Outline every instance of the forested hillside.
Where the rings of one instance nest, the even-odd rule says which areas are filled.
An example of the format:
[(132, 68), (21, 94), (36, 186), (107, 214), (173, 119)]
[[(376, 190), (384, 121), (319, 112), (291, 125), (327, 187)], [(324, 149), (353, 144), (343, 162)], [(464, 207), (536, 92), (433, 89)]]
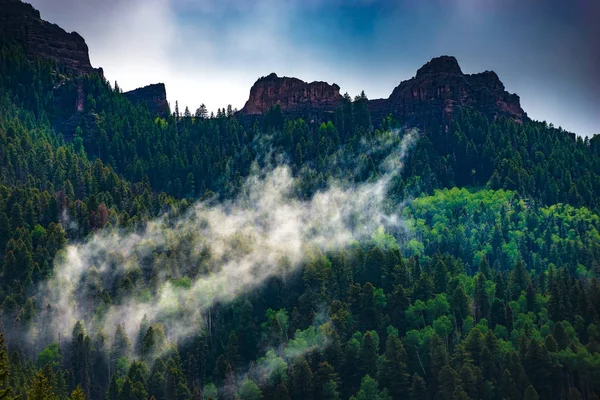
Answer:
[[(144, 103), (134, 104), (99, 74), (73, 75), (48, 59), (31, 59), (12, 32), (0, 36), (0, 298), (2, 338), (0, 342), (0, 398), (45, 399), (319, 399), (491, 399), (598, 399), (600, 388), (600, 136), (585, 139), (543, 122), (489, 118), (465, 107), (449, 126), (430, 126), (417, 132), (390, 117), (372, 122), (366, 96), (346, 97), (328, 120), (288, 119), (277, 104), (262, 118), (241, 121), (230, 106), (209, 117), (204, 108), (162, 116), (152, 113)], [(298, 243), (286, 240), (300, 231)]]

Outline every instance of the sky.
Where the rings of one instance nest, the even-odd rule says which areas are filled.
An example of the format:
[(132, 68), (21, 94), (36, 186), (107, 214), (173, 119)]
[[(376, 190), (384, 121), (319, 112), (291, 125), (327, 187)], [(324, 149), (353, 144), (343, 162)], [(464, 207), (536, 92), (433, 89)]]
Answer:
[(320, 80), (339, 84), (342, 93), (358, 94), (363, 89), (369, 98), (387, 98), (398, 83), (414, 76), (418, 68), (435, 56), (455, 55), (464, 73), (475, 73), (490, 69), (497, 73), (509, 92), (519, 94), (523, 108), (531, 118), (549, 122), (586, 137), (600, 132), (600, 0), (238, 0), (29, 0), (41, 13), (43, 18), (82, 35), (89, 46), (92, 65), (103, 68), (107, 79), (127, 90), (159, 82), (166, 83), (168, 99), (173, 109), (177, 99), (181, 110), (188, 106), (192, 112), (203, 102), (212, 111), (229, 105), (241, 109), (248, 97), (251, 86), (260, 77), (274, 72), (281, 76), (293, 76), (306, 81)]

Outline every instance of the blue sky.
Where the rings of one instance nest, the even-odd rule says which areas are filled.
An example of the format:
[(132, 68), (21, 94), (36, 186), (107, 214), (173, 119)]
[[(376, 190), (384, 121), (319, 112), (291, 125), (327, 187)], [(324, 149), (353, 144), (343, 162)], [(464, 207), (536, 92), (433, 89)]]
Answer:
[(240, 109), (247, 98), (251, 86), (258, 77), (274, 72), (281, 76), (294, 76), (308, 81), (323, 80), (340, 85), (342, 91), (354, 95), (364, 90), (370, 98), (387, 97), (397, 84), (414, 76), (417, 69), (431, 58), (444, 54), (456, 56), (465, 74), (494, 69), (509, 91), (520, 95), (523, 108), (532, 118), (551, 122), (581, 135), (600, 134), (600, 2), (596, 0), (337, 0), (250, 0), (103, 0), (31, 0), (32, 4), (40, 9), (43, 18), (57, 23), (69, 31), (75, 30), (87, 39), (93, 64), (104, 68), (107, 78), (127, 90), (155, 82), (165, 82), (172, 107), (177, 99), (182, 109), (186, 104), (193, 110), (204, 102), (212, 111), (230, 104)]

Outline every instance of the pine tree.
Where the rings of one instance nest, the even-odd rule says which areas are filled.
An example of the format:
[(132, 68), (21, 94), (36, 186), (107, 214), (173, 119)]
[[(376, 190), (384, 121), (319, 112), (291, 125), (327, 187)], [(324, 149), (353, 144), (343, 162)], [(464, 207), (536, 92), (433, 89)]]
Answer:
[(525, 391), (524, 398), (522, 399), (527, 400), (539, 400), (539, 397), (537, 392), (534, 387), (530, 385), (527, 388)]
[(452, 293), (451, 300), (451, 304), (452, 310), (457, 320), (461, 326), (465, 318), (470, 315), (469, 298), (466, 292), (462, 283), (459, 283)]
[(274, 399), (277, 400), (291, 400), (288, 390), (287, 386), (282, 382), (277, 386)]
[(73, 381), (74, 385), (78, 385), (83, 391), (86, 397), (90, 397), (91, 381), (91, 376), (90, 372), (91, 362), (91, 342), (89, 337), (86, 333), (82, 323), (80, 321), (76, 323), (73, 332), (71, 346), (71, 355), (70, 359), (73, 377)]
[(292, 400), (313, 399), (314, 397), (313, 378), (313, 374), (305, 358), (300, 356), (293, 364), (291, 372), (291, 396)]
[(119, 390), (117, 382), (117, 376), (113, 374), (113, 375), (111, 379), (108, 391), (106, 396), (106, 400), (118, 400), (119, 398)]
[(48, 379), (41, 370), (37, 374), (32, 383), (31, 387), (28, 392), (27, 395), (28, 400), (55, 400), (57, 399), (54, 393), (54, 389), (49, 382)]
[(11, 394), (11, 389), (9, 385), (9, 379), (10, 373), (8, 356), (6, 347), (4, 343), (4, 335), (0, 332), (0, 400), (9, 399)]
[(536, 306), (536, 292), (534, 287), (532, 283), (530, 282), (527, 287), (526, 292), (527, 311), (531, 312), (535, 312)]
[(111, 349), (111, 361), (112, 365), (116, 364), (117, 360), (122, 357), (130, 358), (131, 350), (131, 343), (122, 325), (117, 325)]
[(406, 363), (407, 359), (407, 354), (401, 341), (396, 335), (392, 334), (388, 338), (386, 342), (386, 350), (381, 367), (380, 376), (380, 382), (382, 386), (388, 389), (393, 399), (399, 399), (407, 397), (409, 390), (409, 376)]
[(529, 276), (526, 271), (524, 262), (520, 259), (516, 264), (510, 274), (509, 283), (509, 290), (511, 299), (516, 300), (520, 296), (521, 292), (525, 290), (530, 282)]
[(544, 345), (539, 343), (537, 339), (532, 339), (529, 344), (523, 360), (523, 366), (533, 386), (543, 394), (548, 392), (549, 388), (550, 368), (550, 359), (547, 351)]
[(360, 364), (362, 368), (365, 375), (369, 375), (376, 376), (377, 372), (377, 361), (379, 349), (378, 346), (378, 339), (375, 338), (376, 333), (369, 331), (364, 334), (360, 350)]
[(461, 383), (459, 376), (454, 369), (450, 366), (446, 364), (439, 373), (438, 379), (439, 389), (438, 393), (441, 400), (452, 400), (452, 396), (456, 388), (460, 387)]
[(489, 264), (486, 257), (482, 255), (479, 265), (479, 272), (484, 275), (485, 279), (491, 279), (491, 272)]
[(444, 293), (447, 291), (448, 279), (448, 269), (446, 265), (439, 254), (436, 254), (434, 264), (434, 275), (435, 289), (436, 293)]
[(425, 400), (429, 399), (429, 395), (427, 389), (425, 381), (422, 377), (415, 373), (412, 377), (412, 383), (410, 391), (410, 400)]
[(519, 392), (517, 387), (512, 376), (509, 371), (505, 369), (501, 376), (498, 389), (498, 393), (499, 393), (506, 398), (519, 398)]
[[(135, 350), (137, 354), (141, 354), (142, 350), (143, 341), (146, 333), (150, 325), (148, 318), (146, 314), (145, 313), (140, 323), (136, 344)], [(118, 340), (122, 341), (124, 339), (122, 338)], [(126, 343), (125, 346), (127, 346)]]
[(71, 393), (70, 400), (85, 400), (86, 398), (86, 397), (83, 391), (79, 385), (78, 385), (75, 390)]
[(324, 400), (339, 400), (341, 399), (340, 395), (338, 391), (338, 385), (336, 381), (334, 380), (330, 380), (324, 384), (322, 388), (321, 397)]
[(206, 107), (204, 104), (200, 104), (202, 105), (197, 109), (195, 113), (195, 117), (201, 119), (206, 119), (208, 116), (208, 112)]
[(475, 321), (477, 322), (484, 318), (488, 318), (489, 314), (490, 306), (489, 299), (488, 295), (486, 291), (486, 279), (484, 273), (479, 273), (475, 281), (474, 304), (475, 317)]

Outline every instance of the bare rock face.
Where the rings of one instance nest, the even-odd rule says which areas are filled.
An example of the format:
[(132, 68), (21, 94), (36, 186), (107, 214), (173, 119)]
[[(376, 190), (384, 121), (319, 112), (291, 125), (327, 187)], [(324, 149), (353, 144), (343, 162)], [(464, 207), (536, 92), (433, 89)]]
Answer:
[(518, 122), (523, 122), (527, 117), (520, 105), (520, 101), (517, 95), (506, 92), (504, 86), (495, 73), (490, 71), (470, 75), (463, 74), (455, 57), (443, 56), (433, 59), (418, 70), (415, 77), (402, 83), (394, 89), (388, 99), (380, 99), (371, 101), (369, 105), (374, 121), (390, 113), (408, 125), (421, 126), (430, 121), (438, 121), (443, 124), (448, 124), (461, 108), (470, 108), (481, 112), (491, 119), (503, 116), (512, 118)]
[[(453, 117), (463, 108), (474, 109), (493, 119), (503, 116), (512, 118), (519, 123), (528, 118), (520, 105), (518, 95), (508, 93), (496, 74), (490, 71), (470, 75), (463, 73), (456, 59), (450, 56), (442, 56), (433, 59), (420, 68), (412, 79), (400, 83), (387, 99), (376, 99), (368, 101), (373, 122), (377, 124), (386, 116), (390, 114), (407, 125), (421, 127), (434, 123), (448, 126)], [(339, 86), (320, 82), (307, 83), (295, 78), (279, 77), (273, 73), (268, 76), (260, 78), (252, 87), (249, 99), (240, 114), (246, 117), (263, 115), (273, 105), (279, 103), (284, 113), (292, 117), (302, 113), (309, 113), (322, 116), (326, 113), (335, 111), (342, 99)]]
[(282, 77), (278, 77), (274, 72), (269, 75), (261, 78), (251, 87), (249, 99), (243, 108), (240, 112), (243, 115), (261, 115), (267, 112), (272, 105), (279, 103), (285, 113), (292, 114), (300, 113), (306, 111), (317, 112), (334, 110), (338, 106), (342, 99), (339, 86), (335, 84), (331, 85), (326, 82), (314, 82), (308, 83), (296, 78)]
[(76, 32), (68, 33), (58, 26), (41, 19), (39, 11), (29, 4), (16, 0), (0, 0), (0, 32), (11, 35), (25, 47), (27, 54), (33, 58), (38, 57), (53, 60), (62, 71), (75, 75), (96, 74), (103, 76), (102, 69), (94, 69), (90, 62), (87, 46), (84, 39)]
[(142, 102), (147, 105), (152, 114), (160, 116), (164, 116), (168, 113), (169, 107), (167, 100), (165, 84), (161, 83), (153, 84), (124, 93), (124, 94), (130, 101), (135, 103)]

